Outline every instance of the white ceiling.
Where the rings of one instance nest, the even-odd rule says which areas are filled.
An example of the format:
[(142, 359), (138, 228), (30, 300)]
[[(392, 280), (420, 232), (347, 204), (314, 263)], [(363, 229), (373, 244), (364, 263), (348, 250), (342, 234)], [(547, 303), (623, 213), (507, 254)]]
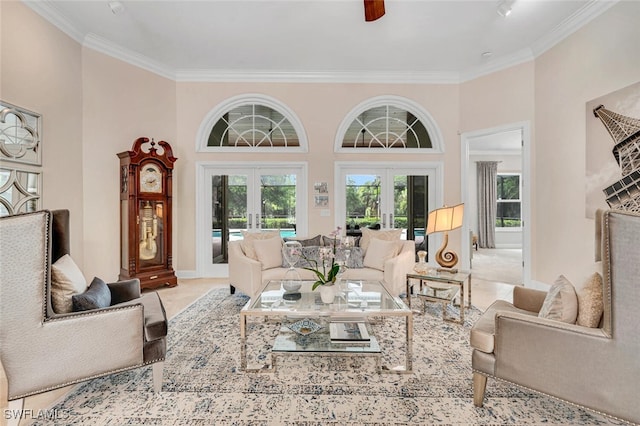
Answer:
[(498, 0), (385, 0), (386, 14), (375, 22), (364, 22), (363, 0), (280, 0), (138, 1), (121, 0), (125, 10), (114, 15), (107, 0), (38, 0), (25, 3), (84, 45), (179, 81), (258, 79), (263, 80), (431, 82), (460, 82), (534, 58), (609, 8), (615, 1), (599, 0), (516, 0), (510, 16), (503, 18), (496, 13)]

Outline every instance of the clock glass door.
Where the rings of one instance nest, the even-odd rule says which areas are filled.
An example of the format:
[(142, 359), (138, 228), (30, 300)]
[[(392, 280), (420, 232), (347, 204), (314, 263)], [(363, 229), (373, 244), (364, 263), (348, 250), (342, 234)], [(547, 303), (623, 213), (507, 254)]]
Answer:
[(164, 228), (164, 204), (162, 201), (150, 200), (140, 200), (138, 207), (138, 254), (140, 269), (164, 265), (164, 243), (165, 239)]

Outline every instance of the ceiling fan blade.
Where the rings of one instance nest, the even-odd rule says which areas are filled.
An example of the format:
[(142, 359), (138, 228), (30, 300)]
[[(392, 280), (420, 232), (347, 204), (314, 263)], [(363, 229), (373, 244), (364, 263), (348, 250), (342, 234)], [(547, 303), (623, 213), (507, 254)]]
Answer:
[(382, 17), (385, 13), (384, 0), (364, 0), (365, 17), (365, 21), (369, 22), (374, 21)]

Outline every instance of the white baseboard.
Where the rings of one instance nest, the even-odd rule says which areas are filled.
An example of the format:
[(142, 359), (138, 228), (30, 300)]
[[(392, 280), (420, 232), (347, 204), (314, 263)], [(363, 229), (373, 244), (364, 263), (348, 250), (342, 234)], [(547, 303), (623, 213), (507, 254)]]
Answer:
[(189, 279), (200, 278), (200, 277), (196, 270), (178, 270), (180, 271), (176, 271), (176, 274), (177, 278), (184, 279)]

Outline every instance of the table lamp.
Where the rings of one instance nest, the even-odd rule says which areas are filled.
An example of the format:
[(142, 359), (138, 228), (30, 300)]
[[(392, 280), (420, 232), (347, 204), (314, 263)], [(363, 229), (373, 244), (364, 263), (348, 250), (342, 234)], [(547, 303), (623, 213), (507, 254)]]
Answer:
[(444, 237), (442, 245), (436, 254), (435, 259), (442, 267), (457, 273), (457, 270), (450, 270), (458, 263), (458, 257), (456, 253), (452, 251), (446, 251), (448, 242), (448, 231), (456, 229), (462, 226), (464, 209), (464, 203), (449, 207), (445, 206), (441, 208), (431, 211), (428, 216), (426, 233), (431, 234), (437, 232), (444, 232)]

